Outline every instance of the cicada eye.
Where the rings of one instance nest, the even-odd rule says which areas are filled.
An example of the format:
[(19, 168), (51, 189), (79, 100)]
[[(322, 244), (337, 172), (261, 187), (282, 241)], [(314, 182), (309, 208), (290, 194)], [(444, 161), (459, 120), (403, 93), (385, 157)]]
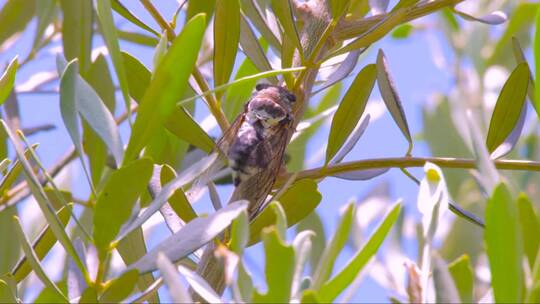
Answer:
[(259, 91), (260, 91), (269, 87), (270, 85), (266, 83), (260, 83), (256, 85), (256, 90)]

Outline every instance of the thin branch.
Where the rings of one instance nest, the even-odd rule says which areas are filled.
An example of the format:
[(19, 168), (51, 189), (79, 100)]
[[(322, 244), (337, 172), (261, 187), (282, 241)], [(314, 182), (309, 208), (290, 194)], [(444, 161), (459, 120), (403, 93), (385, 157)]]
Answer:
[[(333, 165), (306, 170), (299, 172), (297, 179), (308, 178), (316, 179), (334, 175), (341, 173), (355, 171), (370, 169), (389, 168), (400, 168), (423, 167), (427, 161), (433, 163), (440, 167), (445, 168), (476, 169), (476, 161), (473, 159), (453, 158), (433, 157), (398, 157), (396, 158), (387, 158), (369, 159), (358, 161), (346, 162)], [(502, 170), (512, 170), (533, 171), (540, 172), (540, 162), (524, 160), (493, 160), (496, 168)], [(289, 176), (287, 175), (279, 180), (282, 181), (286, 180)]]
[(162, 30), (166, 31), (168, 40), (170, 41), (174, 40), (175, 35), (174, 30), (171, 26), (163, 17), (156, 8), (151, 2), (150, 0), (139, 0), (141, 3), (151, 15), (158, 24)]
[[(228, 121), (220, 106), (218, 101), (213, 94), (207, 94), (205, 100), (211, 113), (215, 118), (222, 131), (225, 132), (230, 126)], [(192, 74), (194, 78), (202, 92), (210, 91), (209, 85), (204, 77), (198, 68), (199, 67), (195, 67)]]

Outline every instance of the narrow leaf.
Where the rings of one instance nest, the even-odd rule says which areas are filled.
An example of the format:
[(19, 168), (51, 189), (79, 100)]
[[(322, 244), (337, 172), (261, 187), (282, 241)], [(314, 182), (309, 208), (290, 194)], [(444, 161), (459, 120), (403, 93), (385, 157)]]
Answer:
[(494, 25), (498, 25), (506, 22), (508, 18), (507, 17), (505, 13), (500, 11), (495, 11), (484, 16), (480, 17), (475, 17), (465, 12), (455, 9), (454, 8), (454, 12), (461, 17), (466, 20), (471, 21), (475, 21), (487, 24)]
[(364, 111), (375, 82), (376, 76), (376, 65), (370, 64), (363, 68), (358, 74), (343, 98), (333, 118), (329, 136), (325, 163), (328, 164), (345, 142), (359, 121)]
[(351, 284), (363, 268), (375, 254), (388, 234), (400, 214), (401, 208), (401, 204), (397, 203), (391, 210), (380, 225), (375, 231), (364, 246), (346, 265), (339, 273), (321, 287), (319, 296), (323, 301), (321, 302), (333, 302), (337, 296)]
[(129, 218), (136, 201), (146, 188), (151, 176), (153, 167), (152, 162), (148, 159), (144, 158), (133, 162), (127, 166), (123, 167), (112, 173), (105, 183), (104, 187), (97, 198), (93, 223), (94, 229), (93, 233), (96, 246), (101, 250), (107, 249), (110, 243), (116, 236), (120, 230), (120, 228)]
[(285, 40), (290, 40), (290, 46), (296, 48), (300, 53), (301, 58), (302, 56), (303, 49), (302, 47), (294, 18), (294, 17), (290, 0), (271, 0), (271, 5), (273, 10), (281, 25), (282, 29), (282, 43), (283, 45)]
[(112, 0), (111, 5), (112, 9), (123, 17), (127, 20), (141, 28), (158, 37), (160, 34), (149, 26), (147, 25), (121, 3), (120, 0)]
[(453, 279), (449, 272), (446, 264), (444, 260), (438, 256), (434, 256), (433, 276), (434, 284), (436, 292), (436, 303), (460, 303), (460, 297), (457, 289)]
[(525, 254), (527, 257), (531, 269), (534, 269), (535, 262), (537, 258), (537, 254), (540, 247), (540, 221), (534, 208), (531, 202), (525, 193), (521, 193), (518, 198), (517, 202), (519, 213), (519, 219), (524, 247)]
[(150, 140), (152, 136), (166, 120), (175, 108), (175, 103), (181, 98), (187, 86), (188, 78), (192, 71), (195, 64), (204, 33), (205, 25), (205, 19), (204, 15), (197, 15), (186, 24), (182, 32), (173, 42), (169, 50), (157, 68), (148, 88), (139, 107), (139, 111), (133, 127), (133, 129), (129, 143), (126, 149), (125, 162), (135, 159), (143, 148)]
[(81, 0), (60, 0), (60, 6), (62, 10), (62, 44), (64, 52), (64, 55), (69, 62), (76, 58), (79, 60), (83, 75), (89, 67), (91, 59), (94, 11), (91, 1)]
[(454, 280), (455, 285), (459, 293), (462, 302), (466, 302), (469, 303), (474, 301), (474, 274), (470, 262), (468, 255), (463, 255), (448, 266), (449, 271)]
[(36, 7), (35, 1), (19, 0), (11, 0), (7, 1), (4, 1), (0, 13), (0, 47), (10, 38), (16, 34), (23, 31), (32, 19), (34, 15)]
[(214, 54), (213, 58), (214, 76), (214, 85), (217, 86), (224, 84), (228, 82), (234, 66), (240, 35), (240, 7), (239, 0), (222, 0), (216, 2), (214, 22)]
[(103, 292), (102, 296), (99, 298), (99, 302), (106, 303), (110, 303), (119, 302), (123, 300), (129, 296), (133, 290), (137, 281), (138, 277), (138, 270), (131, 270), (123, 273), (123, 274), (107, 283), (107, 286)]
[(68, 302), (67, 298), (63, 294), (57, 286), (51, 280), (47, 275), (43, 269), (36, 254), (33, 249), (21, 226), (19, 221), (17, 217), (14, 217), (13, 219), (17, 227), (16, 232), (21, 242), (22, 248), (28, 261), (35, 273), (45, 286), (55, 291), (56, 294), (66, 302)]
[(0, 106), (6, 101), (14, 86), (16, 73), (18, 66), (18, 60), (16, 56), (9, 64), (4, 72), (0, 78)]
[(233, 220), (247, 207), (247, 201), (239, 201), (228, 205), (216, 212), (204, 218), (200, 217), (191, 221), (176, 233), (170, 236), (157, 245), (143, 257), (133, 264), (128, 267), (128, 269), (138, 269), (142, 274), (156, 269), (156, 259), (161, 252), (170, 260), (174, 262), (178, 261), (203, 246), (217, 236), (230, 225)]
[[(170, 206), (180, 218), (186, 223), (187, 223), (196, 218), (197, 218), (197, 214), (194, 210), (184, 192), (181, 188), (177, 188), (168, 200)], [(161, 170), (160, 174), (161, 184), (164, 185), (172, 181), (177, 177), (175, 172), (173, 168), (168, 165), (164, 165)]]
[(513, 71), (504, 85), (498, 98), (491, 119), (486, 142), (487, 147), (489, 152), (493, 152), (510, 134), (518, 122), (526, 98), (529, 81), (529, 70), (526, 63), (520, 63)]
[(412, 137), (411, 137), (407, 121), (400, 98), (393, 80), (389, 72), (388, 64), (385, 56), (382, 50), (379, 50), (377, 57), (377, 79), (379, 90), (384, 101), (394, 120), (409, 143), (409, 153), (412, 149)]
[(193, 301), (188, 291), (186, 286), (184, 286), (179, 277), (179, 274), (174, 264), (169, 260), (165, 254), (159, 252), (157, 256), (156, 264), (161, 273), (168, 288), (171, 299), (176, 303), (192, 303)]
[(131, 96), (137, 103), (141, 102), (150, 82), (152, 75), (150, 71), (136, 58), (130, 54), (126, 52), (121, 52), (126, 71), (128, 84), (129, 84), (129, 93)]
[(495, 189), (487, 204), (486, 213), (486, 222), (485, 239), (491, 272), (492, 284), (494, 296), (496, 302), (521, 302), (523, 299), (523, 280), (522, 261), (523, 245), (520, 232), (518, 211), (515, 203), (510, 193), (505, 184), (501, 183)]

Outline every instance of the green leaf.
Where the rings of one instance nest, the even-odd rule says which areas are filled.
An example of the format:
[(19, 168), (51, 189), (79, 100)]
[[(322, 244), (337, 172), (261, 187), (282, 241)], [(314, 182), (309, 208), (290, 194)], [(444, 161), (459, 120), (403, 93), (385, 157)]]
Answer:
[(392, 208), (383, 221), (360, 251), (353, 257), (339, 273), (321, 287), (319, 296), (323, 302), (331, 302), (346, 288), (353, 282), (363, 268), (375, 254), (388, 234), (393, 225), (396, 221), (401, 211), (401, 204), (397, 202)]
[(176, 102), (181, 98), (187, 86), (188, 78), (192, 71), (195, 65), (205, 28), (205, 19), (204, 15), (197, 15), (185, 25), (184, 29), (172, 44), (169, 50), (157, 68), (149, 87), (140, 104), (138, 114), (134, 124), (130, 140), (126, 150), (124, 165), (128, 162), (136, 158), (145, 145), (148, 143), (152, 136), (166, 120), (174, 110)]
[(12, 217), (18, 215), (17, 206), (14, 206), (3, 209), (0, 213), (0, 230), (4, 235), (2, 239), (10, 246), (2, 246), (0, 249), (0, 274), (8, 273), (10, 271), (20, 258), (21, 253), (21, 249), (20, 242), (15, 232), (16, 227), (13, 222)]
[(165, 127), (173, 134), (180, 139), (208, 153), (214, 150), (216, 146), (214, 141), (201, 127), (194, 119), (184, 107), (176, 107), (165, 123)]
[[(32, 247), (37, 256), (38, 260), (42, 260), (52, 248), (56, 244), (57, 240), (49, 226), (46, 226), (41, 232), (35, 240), (32, 245)], [(29, 274), (31, 270), (31, 266), (26, 257), (22, 257), (14, 268), (12, 272), (13, 276), (17, 283), (22, 281)], [(58, 212), (57, 210), (57, 215), (63, 227), (66, 226), (70, 218), (71, 212), (68, 208), (72, 208), (72, 203), (66, 207), (62, 207)]]
[[(60, 303), (64, 301), (64, 298), (59, 296), (56, 292), (50, 288), (46, 287), (44, 287), (40, 292), (36, 298), (34, 299), (33, 303), (39, 304), (41, 303), (45, 304), (56, 303)], [(58, 287), (64, 294), (68, 294), (67, 289), (67, 284), (65, 280), (63, 280), (56, 283)]]
[(330, 0), (329, 2), (330, 6), (330, 10), (332, 14), (332, 20), (337, 21), (344, 16), (345, 16), (348, 9), (350, 5), (351, 0)]
[(196, 0), (189, 0), (188, 3), (186, 21), (191, 19), (195, 16), (203, 12), (206, 16), (206, 20), (207, 24), (211, 19), (211, 15), (212, 16), (215, 9), (216, 4), (216, 0), (208, 0), (204, 1)]
[(0, 281), (0, 302), (3, 303), (17, 303), (18, 301), (15, 294), (14, 294), (12, 290), (8, 284), (4, 279), (5, 278), (1, 278)]
[[(187, 223), (196, 218), (197, 218), (197, 214), (194, 210), (182, 189), (178, 188), (173, 193), (168, 200), (169, 204), (178, 216), (186, 223)], [(175, 172), (173, 168), (167, 165), (164, 165), (161, 170), (160, 174), (161, 184), (164, 185), (172, 181), (177, 177)]]
[(65, 57), (69, 62), (78, 57), (81, 68), (81, 72), (85, 74), (90, 65), (91, 59), (92, 41), (94, 21), (94, 10), (91, 1), (83, 0), (61, 0), (60, 3), (62, 11), (62, 43)]
[(111, 5), (112, 9), (127, 20), (141, 28), (158, 37), (159, 37), (160, 34), (142, 21), (134, 14), (128, 9), (118, 0), (112, 0)]
[[(278, 200), (284, 211), (287, 221), (288, 227), (294, 225), (309, 215), (319, 204), (323, 196), (318, 191), (316, 182), (310, 179), (301, 179), (292, 184)], [(276, 220), (275, 212), (270, 208), (265, 208), (251, 223), (249, 228), (250, 230), (248, 247), (260, 241), (261, 232), (264, 228), (274, 224)], [(298, 206), (302, 206), (302, 208), (298, 208)]]
[(0, 13), (0, 46), (2, 46), (9, 38), (18, 33), (23, 31), (34, 16), (36, 5), (36, 1), (22, 0), (10, 0), (8, 1), (4, 1)]
[(242, 212), (232, 224), (231, 231), (230, 249), (239, 256), (241, 256), (244, 249), (248, 243), (249, 239), (249, 221), (248, 217), (247, 212)]
[(495, 189), (491, 197), (487, 202), (485, 239), (491, 274), (495, 302), (521, 302), (523, 299), (523, 288), (524, 284), (523, 280), (522, 259), (523, 247), (519, 224), (518, 211), (515, 203), (509, 191), (504, 183), (500, 183)]
[(110, 54), (116, 73), (128, 113), (131, 114), (131, 104), (129, 94), (129, 90), (126, 73), (120, 51), (119, 42), (116, 31), (116, 27), (113, 21), (111, 4), (110, 0), (101, 0), (97, 2), (97, 12), (101, 27), (100, 27), (104, 41)]
[(134, 100), (139, 103), (141, 102), (148, 87), (152, 76), (151, 72), (136, 58), (126, 52), (121, 52), (121, 53), (126, 71), (127, 79), (129, 86), (129, 93)]
[(517, 203), (519, 211), (519, 219), (521, 227), (524, 250), (531, 268), (532, 269), (534, 268), (535, 262), (540, 245), (540, 222), (531, 202), (525, 193), (521, 193), (518, 198)]
[(486, 142), (487, 148), (490, 153), (494, 151), (508, 136), (512, 131), (517, 123), (526, 98), (529, 81), (530, 72), (526, 63), (520, 63), (513, 71), (504, 85), (498, 98), (491, 118)]
[(301, 303), (321, 303), (321, 302), (316, 291), (311, 289), (307, 289), (309, 290), (304, 290), (302, 294)]
[[(157, 38), (136, 32), (118, 30), (117, 33), (119, 39), (122, 40), (136, 44), (138, 44), (143, 46), (154, 47), (158, 44), (159, 40)], [(129, 72), (125, 66), (127, 77), (129, 80)], [(131, 87), (130, 89), (129, 87), (130, 91), (131, 93)], [(121, 50), (121, 54), (123, 53)]]
[(103, 292), (102, 296), (99, 298), (99, 302), (106, 303), (110, 303), (119, 302), (123, 300), (129, 296), (135, 287), (138, 277), (138, 271), (134, 269), (125, 272), (117, 278), (114, 279), (107, 283), (106, 287)]
[(0, 78), (0, 105), (2, 105), (7, 99), (13, 88), (15, 83), (15, 79), (18, 66), (18, 59), (16, 56), (10, 63)]
[(239, 216), (241, 212), (247, 208), (247, 201), (238, 201), (224, 207), (216, 212), (206, 217), (199, 217), (188, 223), (175, 233), (167, 238), (157, 245), (143, 257), (133, 264), (128, 267), (128, 269), (138, 269), (142, 274), (156, 269), (156, 260), (159, 253), (165, 254), (170, 261), (176, 262), (190, 254), (212, 240), (230, 225), (233, 220)]
[(256, 292), (253, 299), (254, 302), (263, 303), (285, 303), (290, 302), (292, 281), (294, 273), (295, 256), (294, 249), (291, 245), (286, 244), (279, 236), (279, 232), (275, 226), (264, 228), (262, 236), (266, 258), (265, 265), (265, 276), (268, 289), (267, 294), (260, 294)]
[(79, 303), (98, 303), (97, 294), (97, 292), (94, 286), (90, 286), (86, 288), (82, 294), (79, 300)]
[(393, 8), (391, 12), (394, 12), (398, 10), (398, 9), (411, 7), (416, 5), (419, 1), (420, 0), (400, 0)]
[(217, 2), (215, 10), (214, 27), (214, 54), (213, 58), (214, 86), (218, 86), (228, 82), (234, 66), (240, 34), (240, 7), (239, 0), (221, 0)]
[(182, 187), (191, 182), (209, 168), (217, 160), (217, 152), (205, 157), (181, 172), (181, 174), (174, 180), (163, 186), (161, 190), (155, 198), (141, 214), (135, 219), (122, 231), (117, 239), (120, 240), (132, 231), (139, 227), (144, 223), (167, 202), (168, 199), (177, 189)]
[[(253, 64), (257, 69), (257, 71), (250, 73), (242, 73), (242, 76), (254, 74), (260, 71), (267, 71), (272, 70), (272, 66), (270, 64), (266, 55), (267, 48), (267, 44), (266, 40), (262, 37), (258, 39), (253, 31), (250, 26), (244, 15), (242, 15), (240, 25), (240, 44), (246, 56)], [(269, 79), (273, 83), (277, 83), (277, 78), (273, 77)], [(236, 79), (240, 78), (240, 70), (236, 74)]]
[(414, 28), (411, 24), (407, 23), (399, 26), (394, 30), (392, 32), (391, 37), (395, 39), (405, 39), (409, 37), (414, 30)]
[(433, 263), (433, 277), (434, 285), (436, 293), (436, 303), (460, 303), (460, 297), (457, 289), (453, 279), (448, 270), (446, 263), (443, 259), (436, 255), (435, 255)]
[(120, 230), (120, 227), (129, 219), (136, 201), (146, 188), (152, 174), (153, 164), (149, 159), (144, 158), (133, 162), (126, 166), (112, 173), (107, 180), (97, 199), (96, 204), (94, 218), (94, 238), (96, 246), (100, 250), (106, 250), (111, 242), (116, 236)]
[[(534, 57), (535, 63), (535, 74), (537, 78), (540, 78), (540, 9), (537, 8), (536, 16), (535, 21), (535, 30), (533, 50)], [(540, 84), (536, 84), (534, 95), (535, 97), (534, 104), (536, 109), (540, 109)]]
[(379, 49), (377, 60), (377, 81), (380, 93), (384, 101), (394, 120), (407, 140), (409, 144), (408, 152), (411, 152), (413, 144), (408, 125), (401, 101), (392, 78), (390, 74), (386, 58), (382, 50)]
[(4, 120), (0, 120), (0, 122), (5, 132), (12, 142), (17, 156), (23, 167), (25, 173), (25, 177), (31, 192), (55, 236), (63, 246), (65, 250), (73, 259), (82, 272), (87, 275), (84, 265), (78, 256), (67, 234), (64, 229), (60, 220), (53, 211), (54, 209), (45, 192), (27, 159), (24, 156), (24, 152), (18, 139), (14, 135)]
[[(115, 88), (105, 57), (100, 54), (94, 62), (90, 66), (85, 78), (101, 99), (111, 114), (113, 114), (115, 110)], [(91, 128), (87, 123), (83, 123), (83, 146), (88, 158), (93, 184), (98, 184), (101, 178), (107, 159), (107, 148), (98, 135)]]
[(346, 53), (356, 49), (366, 48), (373, 43), (379, 40), (385, 36), (397, 26), (401, 24), (407, 15), (407, 9), (400, 9), (392, 13), (387, 14), (387, 16), (371, 28), (356, 39), (332, 53), (328, 58), (334, 57), (338, 55)]
[(282, 44), (285, 44), (285, 40), (289, 40), (289, 46), (296, 48), (299, 52), (301, 57), (303, 57), (302, 53), (303, 51), (302, 44), (301, 46), (299, 35), (294, 18), (292, 9), (291, 0), (271, 0), (271, 5), (272, 9), (280, 23), (282, 28)]
[(158, 43), (155, 48), (153, 58), (153, 65), (155, 69), (158, 66), (162, 59), (165, 55), (167, 51), (167, 47), (168, 43), (167, 33), (164, 31), (161, 36)]
[(332, 120), (326, 153), (326, 157), (325, 164), (328, 164), (339, 150), (357, 124), (363, 114), (369, 97), (375, 83), (376, 75), (376, 67), (373, 63), (364, 67), (357, 75), (341, 102)]
[(17, 217), (14, 217), (13, 219), (16, 225), (16, 232), (21, 242), (22, 247), (26, 257), (28, 261), (35, 273), (45, 286), (55, 291), (57, 295), (62, 298), (67, 304), (68, 300), (62, 292), (47, 275), (43, 269), (35, 252), (32, 247), (23, 230)]
[[(2, 196), (7, 195), (8, 190), (19, 177), (23, 169), (20, 161), (16, 160), (13, 165), (5, 175), (0, 183), (0, 196)], [(30, 151), (31, 150), (27, 149), (24, 151), (24, 155), (25, 159), (28, 159), (30, 155)], [(38, 145), (36, 144), (32, 146), (32, 149), (36, 149)]]
[(252, 0), (241, 0), (242, 11), (245, 15), (253, 24), (257, 30), (262, 36), (272, 47), (275, 51), (279, 53), (281, 49), (281, 44), (269, 25), (269, 22), (267, 22), (261, 10), (256, 2)]
[(339, 254), (347, 242), (352, 225), (355, 207), (354, 203), (349, 203), (344, 211), (340, 221), (332, 238), (324, 250), (318, 266), (314, 272), (313, 278), (313, 282), (311, 286), (313, 288), (320, 291), (320, 289), (331, 275), (334, 267), (335, 262)]
[(470, 262), (468, 255), (462, 255), (462, 256), (450, 264), (449, 263), (448, 269), (450, 273), (454, 280), (455, 285), (459, 293), (462, 302), (466, 303), (470, 303), (474, 301), (474, 274)]

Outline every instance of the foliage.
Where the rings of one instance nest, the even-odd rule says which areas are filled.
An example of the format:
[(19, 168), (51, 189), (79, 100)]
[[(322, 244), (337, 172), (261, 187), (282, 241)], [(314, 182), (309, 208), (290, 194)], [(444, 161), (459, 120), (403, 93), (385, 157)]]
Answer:
[[(193, 302), (345, 302), (362, 300), (361, 281), (369, 276), (393, 302), (538, 302), (540, 298), (540, 234), (539, 147), (540, 90), (534, 81), (540, 70), (540, 8), (535, 1), (442, 0), (414, 1), (360, 0), (190, 0), (174, 2), (175, 8), (155, 7), (151, 0), (139, 0), (139, 7), (125, 0), (4, 0), (0, 9), (0, 48), (8, 53), (0, 80), (1, 129), (0, 134), (0, 302)], [(225, 134), (258, 82), (283, 85), (296, 95), (285, 162), (262, 209), (251, 210), (247, 200), (236, 199), (230, 172), (225, 169), (216, 134)], [(421, 104), (423, 131), (411, 126), (410, 100), (403, 99), (392, 68), (402, 61), (425, 62), (432, 58), (398, 56), (382, 51), (386, 42), (400, 43), (435, 32), (451, 52), (451, 65), (433, 47), (433, 61), (456, 82), (449, 92), (435, 92)], [(334, 230), (322, 208), (329, 204), (340, 205), (338, 192), (323, 185), (333, 176), (340, 185), (361, 185), (393, 168), (399, 169), (403, 180), (410, 179), (418, 185), (416, 205), (399, 198), (393, 205), (388, 184), (374, 179), (373, 188), (361, 199), (354, 198), (344, 205)], [(378, 117), (373, 109), (377, 96), (408, 147), (402, 157), (359, 159), (355, 148), (367, 129)], [(20, 101), (30, 95), (53, 97), (60, 118), (32, 128), (21, 128)], [(65, 156), (51, 166), (40, 151), (56, 144), (44, 141), (38, 149), (35, 134), (57, 128), (71, 145)], [(56, 71), (39, 73), (39, 61), (45, 57), (56, 63)], [(319, 152), (305, 148), (328, 134)], [(418, 146), (430, 148), (431, 157), (417, 157)], [(154, 232), (154, 226), (167, 227), (167, 232)], [(408, 252), (416, 244), (418, 253)], [(50, 275), (52, 267), (61, 275)], [(225, 194), (234, 191), (228, 202)], [(537, 115), (527, 115), (533, 108)]]

